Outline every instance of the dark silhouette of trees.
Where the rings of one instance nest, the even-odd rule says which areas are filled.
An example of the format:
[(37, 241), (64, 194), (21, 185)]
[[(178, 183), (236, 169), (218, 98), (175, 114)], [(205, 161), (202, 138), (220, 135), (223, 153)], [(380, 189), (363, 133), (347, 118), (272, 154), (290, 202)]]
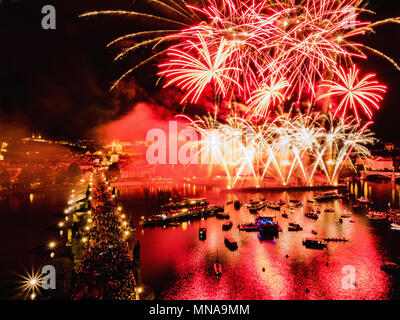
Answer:
[(116, 162), (112, 164), (107, 168), (106, 175), (107, 179), (114, 180), (119, 179), (121, 176), (121, 171), (117, 162)]

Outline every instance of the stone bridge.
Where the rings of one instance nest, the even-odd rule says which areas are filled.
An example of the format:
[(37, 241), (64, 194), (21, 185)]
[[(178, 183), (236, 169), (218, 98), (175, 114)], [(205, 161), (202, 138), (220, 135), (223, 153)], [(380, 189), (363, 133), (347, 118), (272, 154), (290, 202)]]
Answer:
[(378, 176), (387, 178), (391, 179), (392, 183), (396, 181), (396, 179), (400, 179), (400, 172), (388, 171), (361, 171), (361, 180), (366, 180), (368, 177), (373, 176)]

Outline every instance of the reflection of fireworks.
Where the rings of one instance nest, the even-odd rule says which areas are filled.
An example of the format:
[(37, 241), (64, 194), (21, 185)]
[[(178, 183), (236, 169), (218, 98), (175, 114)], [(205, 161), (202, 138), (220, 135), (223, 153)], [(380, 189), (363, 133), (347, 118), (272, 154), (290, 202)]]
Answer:
[(357, 109), (359, 105), (370, 120), (372, 117), (372, 113), (370, 105), (376, 109), (380, 109), (378, 103), (384, 98), (378, 93), (384, 93), (386, 90), (386, 86), (380, 84), (376, 81), (370, 80), (376, 76), (374, 74), (370, 74), (358, 81), (359, 69), (354, 65), (347, 73), (340, 67), (335, 73), (340, 82), (336, 82), (327, 80), (320, 87), (329, 87), (329, 93), (317, 97), (321, 99), (332, 96), (336, 96), (341, 97), (341, 100), (335, 111), (335, 115), (341, 111), (345, 118), (347, 109), (352, 109), (358, 121), (359, 117)]
[(370, 122), (361, 127), (356, 120), (343, 119), (335, 120), (319, 115), (315, 117), (300, 114), (293, 117), (283, 114), (276, 117), (274, 121), (259, 126), (238, 117), (230, 117), (225, 124), (208, 117), (191, 122), (192, 127), (201, 135), (199, 154), (203, 159), (212, 159), (212, 164), (220, 165), (226, 173), (229, 187), (235, 186), (244, 177), (251, 175), (258, 187), (266, 177), (271, 177), (285, 185), (291, 183), (294, 179), (310, 185), (312, 184), (317, 173), (324, 175), (327, 182), (335, 183), (344, 165), (351, 154), (366, 156), (370, 154), (366, 146), (375, 141), (371, 133), (367, 128)]

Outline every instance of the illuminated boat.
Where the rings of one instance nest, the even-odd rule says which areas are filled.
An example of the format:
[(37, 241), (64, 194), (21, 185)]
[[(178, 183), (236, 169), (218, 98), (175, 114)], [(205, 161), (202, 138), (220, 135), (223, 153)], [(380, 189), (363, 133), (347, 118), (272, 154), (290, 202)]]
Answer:
[(381, 221), (389, 219), (388, 218), (387, 214), (384, 212), (378, 212), (370, 211), (366, 216), (369, 220), (377, 221)]
[(277, 234), (279, 230), (278, 231), (279, 227), (275, 215), (264, 215), (257, 217), (257, 218), (255, 222), (258, 226), (259, 230), (260, 235), (273, 235)]
[(260, 210), (264, 208), (268, 205), (268, 202), (265, 200), (260, 200), (256, 201), (252, 200), (247, 206), (247, 207), (251, 213), (255, 213)]
[(271, 203), (268, 203), (267, 207), (274, 210), (280, 211), (281, 206), (278, 204), (273, 202), (269, 202)]
[(235, 250), (238, 249), (238, 245), (236, 241), (233, 238), (229, 237), (225, 237), (224, 240), (224, 242), (227, 248), (231, 250)]
[(392, 223), (391, 225), (391, 229), (394, 230), (400, 230), (400, 224), (398, 223)]
[(318, 201), (327, 201), (341, 198), (342, 196), (335, 191), (334, 192), (330, 191), (326, 192), (323, 192), (314, 197), (315, 200)]
[(204, 228), (200, 228), (199, 231), (199, 239), (202, 240), (206, 240), (207, 234), (207, 228), (203, 227)]
[(351, 212), (350, 212), (346, 210), (345, 210), (344, 214), (341, 215), (341, 218), (351, 218), (352, 216)]
[(357, 199), (358, 202), (362, 204), (372, 204), (373, 202), (369, 199), (365, 197), (361, 196), (361, 197)]
[(323, 211), (328, 212), (335, 212), (334, 208), (327, 208)]
[(317, 249), (321, 249), (321, 250), (327, 247), (327, 243), (322, 239), (314, 238), (307, 238), (303, 240), (303, 245), (307, 248)]

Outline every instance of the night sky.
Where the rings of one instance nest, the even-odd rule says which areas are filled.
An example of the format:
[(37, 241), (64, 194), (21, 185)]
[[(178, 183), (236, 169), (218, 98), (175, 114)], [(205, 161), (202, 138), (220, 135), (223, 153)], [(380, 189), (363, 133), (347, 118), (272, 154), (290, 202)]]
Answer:
[[(122, 117), (131, 111), (138, 102), (147, 102), (162, 105), (173, 111), (180, 108), (172, 91), (162, 91), (154, 86), (157, 80), (154, 68), (137, 72), (115, 92), (111, 94), (109, 90), (112, 83), (135, 62), (135, 57), (116, 63), (112, 61), (116, 51), (105, 47), (108, 42), (118, 36), (138, 30), (138, 23), (117, 18), (103, 18), (79, 19), (78, 14), (93, 10), (127, 10), (143, 8), (144, 0), (129, 0), (83, 0), (79, 1), (51, 0), (42, 1), (28, 0), (0, 0), (0, 38), (2, 42), (0, 54), (0, 137), (16, 132), (12, 129), (22, 129), (17, 133), (39, 132), (48, 137), (76, 139), (82, 137), (90, 137), (93, 128)], [(358, 62), (364, 70), (377, 73), (378, 79), (389, 87), (380, 111), (375, 112), (375, 124), (373, 128), (379, 138), (384, 141), (392, 141), (400, 143), (400, 107), (398, 98), (400, 94), (400, 72), (395, 70), (391, 63), (371, 55), (368, 61)], [(376, 28), (377, 33), (364, 38), (362, 42), (385, 53), (400, 63), (400, 26), (392, 24)], [(378, 12), (376, 19), (400, 16), (400, 1), (373, 0), (368, 7)], [(41, 26), (41, 8), (47, 4), (54, 5), (57, 11), (57, 30), (43, 30)]]

